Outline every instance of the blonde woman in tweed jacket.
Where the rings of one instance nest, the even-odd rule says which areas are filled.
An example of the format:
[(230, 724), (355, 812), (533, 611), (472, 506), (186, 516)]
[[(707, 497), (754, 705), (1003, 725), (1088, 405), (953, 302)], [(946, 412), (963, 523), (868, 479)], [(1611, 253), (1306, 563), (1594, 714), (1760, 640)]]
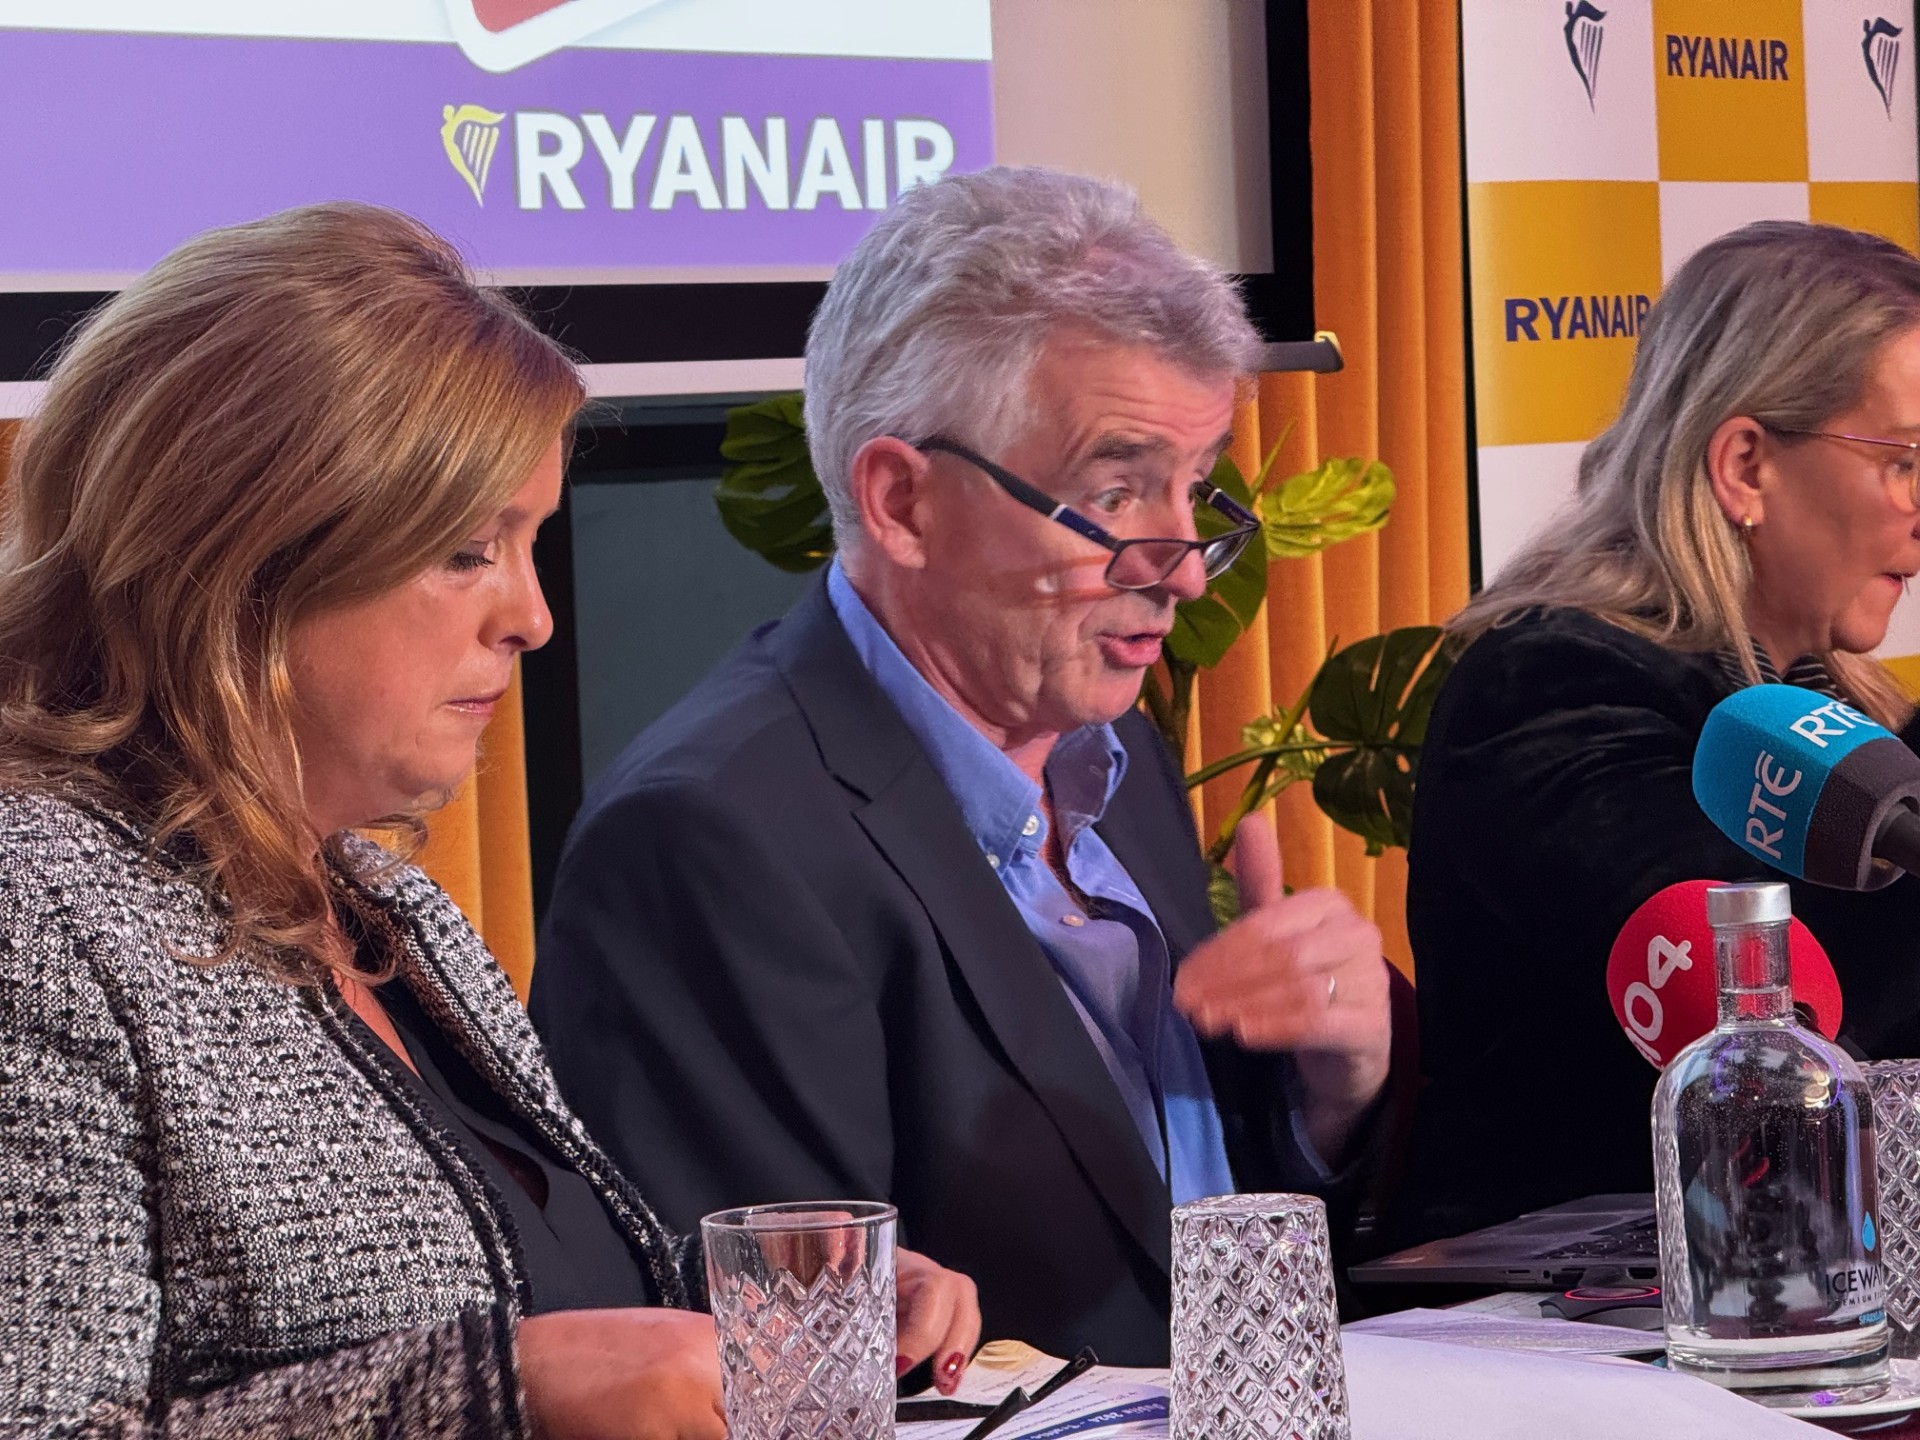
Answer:
[[(584, 396), (575, 368), (506, 303), (476, 288), (450, 248), (407, 218), (361, 205), (300, 210), (191, 241), (92, 318), (61, 361), (9, 478), (0, 561), (0, 1435), (721, 1437), (716, 1356), (696, 1252), (664, 1229), (563, 1104), (521, 1007), (481, 942), (441, 891), (353, 829), (405, 828), (464, 776), (518, 651), (544, 643), (552, 626), (530, 560), (534, 530), (559, 502), (563, 436)], [(909, 1252), (901, 1258), (902, 1363), (971, 1349), (979, 1324), (969, 1282)]]

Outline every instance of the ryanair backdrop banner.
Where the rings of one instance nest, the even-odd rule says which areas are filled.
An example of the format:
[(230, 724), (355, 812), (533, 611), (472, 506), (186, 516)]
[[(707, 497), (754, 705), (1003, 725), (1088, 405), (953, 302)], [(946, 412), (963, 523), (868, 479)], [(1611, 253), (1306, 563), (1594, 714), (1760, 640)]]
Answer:
[(450, 235), (480, 267), (506, 279), (595, 279), (648, 268), (830, 266), (909, 185), (992, 162), (989, 0), (421, 0), (0, 0), (0, 289), (118, 284), (194, 232), (316, 199), (356, 198), (398, 206)]
[[(1462, 0), (1472, 338), (1476, 395), (1481, 566), (1488, 578), (1570, 493), (1579, 453), (1618, 409), (1641, 323), (1668, 276), (1703, 242), (1755, 219), (1782, 218), (1831, 222), (1882, 233), (1911, 249), (1920, 248), (1920, 163), (1917, 157), (1913, 0)], [(1903, 651), (1920, 651), (1920, 626)]]

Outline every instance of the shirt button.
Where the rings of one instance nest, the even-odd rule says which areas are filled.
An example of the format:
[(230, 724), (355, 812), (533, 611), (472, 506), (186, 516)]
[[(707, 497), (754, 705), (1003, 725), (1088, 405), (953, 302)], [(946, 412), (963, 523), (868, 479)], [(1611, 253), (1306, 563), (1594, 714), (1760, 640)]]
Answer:
[(1001, 858), (996, 854), (988, 851), (986, 858), (990, 866), (997, 870), (1001, 865)]
[(1022, 830), (1023, 836), (1031, 837), (1037, 834), (1040, 827), (1038, 816), (1030, 815), (1026, 820)]
[(1080, 927), (1086, 923), (1084, 915), (1076, 913), (1066, 913), (1061, 918), (1063, 923), (1072, 927)]

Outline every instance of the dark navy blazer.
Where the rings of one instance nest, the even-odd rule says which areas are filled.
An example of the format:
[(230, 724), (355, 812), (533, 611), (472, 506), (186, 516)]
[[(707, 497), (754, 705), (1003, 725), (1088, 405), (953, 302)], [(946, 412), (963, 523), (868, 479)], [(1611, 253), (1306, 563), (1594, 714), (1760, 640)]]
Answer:
[[(1063, 1356), (1091, 1343), (1108, 1364), (1165, 1364), (1169, 1310), (1169, 1191), (1059, 979), (981, 853), (928, 757), (863, 666), (817, 584), (785, 619), (755, 634), (632, 744), (591, 791), (570, 835), (541, 937), (531, 1005), (569, 1100), (672, 1224), (692, 1226), (703, 1213), (737, 1204), (816, 1198), (888, 1198), (901, 1209), (902, 1240), (978, 1281), (988, 1337), (1016, 1337)], [(1149, 722), (1130, 712), (1115, 727), (1129, 753), (1128, 774), (1098, 828), (1150, 904), (1176, 962), (1213, 931), (1204, 864), (1178, 772)], [(1240, 1188), (1303, 1190), (1315, 1183), (1288, 1123), (1289, 1062), (1216, 1044), (1207, 1056)]]

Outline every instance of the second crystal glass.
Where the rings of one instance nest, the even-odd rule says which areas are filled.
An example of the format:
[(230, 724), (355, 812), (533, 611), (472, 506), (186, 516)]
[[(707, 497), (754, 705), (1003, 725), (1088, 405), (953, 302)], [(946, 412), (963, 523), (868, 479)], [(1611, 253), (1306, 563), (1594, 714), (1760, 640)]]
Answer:
[(1888, 1318), (1896, 1358), (1920, 1358), (1920, 1060), (1899, 1059), (1871, 1062), (1863, 1067), (1872, 1094), (1880, 1192), (1881, 1246)]
[(1316, 1198), (1285, 1193), (1218, 1196), (1180, 1206), (1173, 1211), (1174, 1272), (1170, 1440), (1349, 1440), (1350, 1421), (1324, 1205)]

